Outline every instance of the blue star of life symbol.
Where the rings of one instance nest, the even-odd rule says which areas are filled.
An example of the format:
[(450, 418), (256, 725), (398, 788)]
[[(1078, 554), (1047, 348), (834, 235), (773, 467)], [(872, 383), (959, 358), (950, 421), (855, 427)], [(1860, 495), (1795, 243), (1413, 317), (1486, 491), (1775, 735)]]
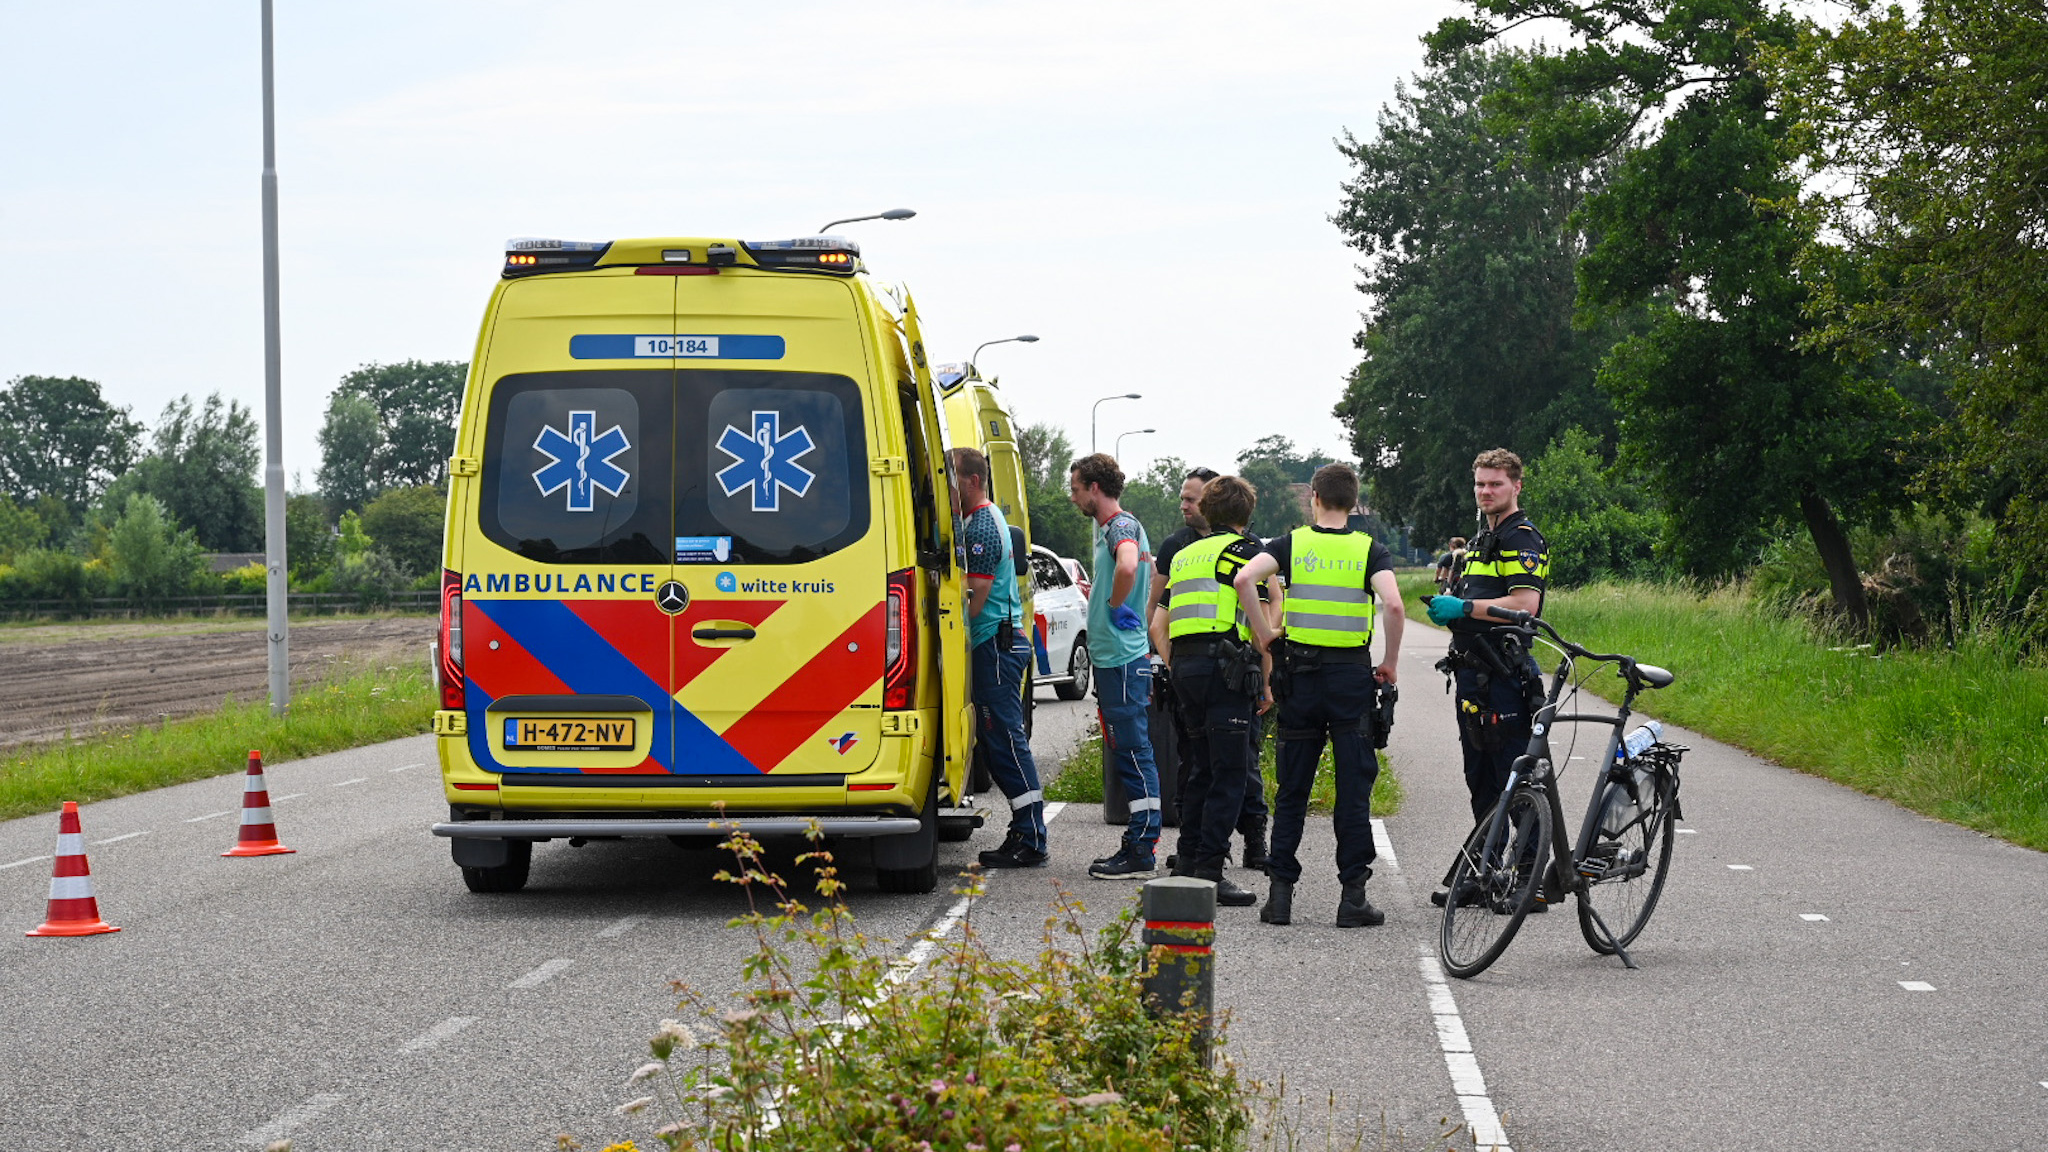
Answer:
[(795, 461), (814, 450), (815, 444), (802, 424), (784, 434), (780, 429), (779, 411), (754, 411), (751, 418), (752, 434), (727, 424), (715, 446), (735, 462), (715, 474), (727, 497), (751, 488), (751, 509), (755, 512), (779, 512), (779, 491), (786, 489), (800, 499), (806, 494), (816, 475)]
[(567, 434), (545, 425), (532, 446), (549, 457), (550, 462), (532, 474), (544, 498), (566, 487), (568, 512), (593, 512), (595, 487), (617, 498), (631, 475), (610, 461), (631, 447), (622, 429), (616, 424), (600, 435), (595, 433), (595, 411), (570, 411)]

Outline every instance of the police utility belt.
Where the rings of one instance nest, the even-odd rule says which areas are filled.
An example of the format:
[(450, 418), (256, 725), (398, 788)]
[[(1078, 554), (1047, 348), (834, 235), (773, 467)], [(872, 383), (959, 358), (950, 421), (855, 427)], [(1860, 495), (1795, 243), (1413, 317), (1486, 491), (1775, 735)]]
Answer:
[(1284, 661), (1293, 672), (1311, 672), (1324, 665), (1357, 664), (1370, 665), (1374, 663), (1369, 646), (1343, 647), (1329, 647), (1306, 644), (1296, 641), (1282, 639), (1274, 646), (1275, 661)]
[(1216, 674), (1226, 690), (1257, 697), (1265, 690), (1260, 656), (1250, 644), (1222, 635), (1198, 636), (1185, 636), (1171, 640), (1170, 649), (1175, 661), (1192, 658), (1214, 660), (1217, 666)]

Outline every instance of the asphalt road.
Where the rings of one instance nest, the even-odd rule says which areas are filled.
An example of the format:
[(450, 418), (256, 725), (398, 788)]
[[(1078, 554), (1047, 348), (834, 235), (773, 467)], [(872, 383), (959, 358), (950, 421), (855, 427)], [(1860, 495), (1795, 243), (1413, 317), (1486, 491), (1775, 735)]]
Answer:
[[(1399, 1133), (1391, 1147), (1416, 1148), (1467, 1116), (1498, 1117), (1513, 1148), (2038, 1149), (2048, 1128), (2048, 932), (2040, 920), (2048, 858), (1912, 815), (1683, 732), (1687, 817), (1663, 903), (1635, 949), (1641, 972), (1589, 952), (1568, 909), (1532, 921), (1499, 964), (1474, 982), (1431, 980), (1436, 917), (1425, 896), (1469, 818), (1447, 700), (1433, 671), (1441, 634), (1412, 627), (1392, 756), (1407, 788), (1407, 807), (1381, 829), (1385, 853), (1369, 890), (1390, 916), (1382, 929), (1337, 930), (1328, 822), (1311, 822), (1293, 927), (1259, 925), (1255, 909), (1223, 910), (1218, 942), (1218, 1001), (1232, 1012), (1229, 1051), (1246, 1072), (1300, 1100), (1281, 1119), (1314, 1147), (1331, 1121)], [(529, 890), (509, 898), (470, 895), (427, 825), (444, 814), (428, 738), (273, 766), (268, 778), (288, 856), (229, 860), (241, 779), (233, 775), (86, 807), (83, 822), (101, 911), (122, 933), (69, 941), (20, 937), (43, 919), (55, 816), (0, 822), (0, 994), (8, 1007), (0, 1039), (0, 1149), (255, 1149), (289, 1135), (298, 1150), (549, 1149), (565, 1129), (594, 1147), (647, 1129), (614, 1113), (657, 1019), (677, 1014), (668, 980), (730, 990), (747, 945), (725, 922), (744, 907), (736, 890), (710, 879), (723, 860), (656, 841), (539, 846)], [(1136, 888), (1085, 878), (1118, 837), (1090, 806), (1070, 806), (1052, 822), (1053, 866), (994, 877), (969, 922), (993, 949), (1035, 951), (1055, 883), (1080, 892), (1090, 921), (1106, 921)], [(863, 929), (901, 942), (948, 916), (957, 897), (877, 895), (857, 848), (846, 860)], [(1040, 697), (1035, 748), (1050, 763), (1080, 735), (1091, 708)], [(1001, 837), (993, 827), (940, 851), (955, 866)], [(1567, 809), (1584, 802), (1584, 764), (1567, 776)]]

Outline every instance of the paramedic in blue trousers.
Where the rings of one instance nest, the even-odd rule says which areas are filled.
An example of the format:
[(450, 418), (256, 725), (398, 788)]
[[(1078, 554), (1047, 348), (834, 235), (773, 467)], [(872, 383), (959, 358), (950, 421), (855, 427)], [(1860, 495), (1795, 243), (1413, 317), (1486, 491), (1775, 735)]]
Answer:
[(1074, 462), (1069, 469), (1070, 501), (1095, 522), (1092, 583), (1087, 614), (1087, 641), (1103, 730), (1105, 756), (1115, 768), (1129, 802), (1129, 822), (1117, 851), (1090, 864), (1089, 875), (1101, 879), (1143, 879), (1156, 875), (1156, 847), (1162, 824), (1161, 795), (1147, 724), (1152, 674), (1149, 639), (1142, 612), (1146, 606), (1150, 583), (1139, 575), (1150, 561), (1150, 546), (1141, 522), (1119, 506), (1126, 479), (1113, 457), (1098, 453)]
[(1023, 632), (1022, 607), (1006, 518), (989, 498), (991, 475), (986, 455), (974, 448), (957, 448), (950, 452), (963, 514), (973, 699), (978, 721), (977, 740), (986, 753), (990, 775), (1012, 808), (1009, 830), (1001, 846), (979, 853), (979, 862), (990, 869), (1043, 867), (1048, 858), (1043, 792), (1024, 725), (1023, 680), (1030, 657), (1029, 642)]

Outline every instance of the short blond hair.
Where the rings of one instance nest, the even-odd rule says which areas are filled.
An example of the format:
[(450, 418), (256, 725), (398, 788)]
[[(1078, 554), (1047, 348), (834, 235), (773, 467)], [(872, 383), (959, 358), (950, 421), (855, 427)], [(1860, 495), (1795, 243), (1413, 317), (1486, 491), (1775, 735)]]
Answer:
[(1479, 453), (1473, 464), (1474, 471), (1481, 469), (1495, 469), (1503, 471), (1510, 480), (1518, 482), (1522, 479), (1523, 463), (1520, 457), (1513, 452), (1504, 448), (1492, 448)]

